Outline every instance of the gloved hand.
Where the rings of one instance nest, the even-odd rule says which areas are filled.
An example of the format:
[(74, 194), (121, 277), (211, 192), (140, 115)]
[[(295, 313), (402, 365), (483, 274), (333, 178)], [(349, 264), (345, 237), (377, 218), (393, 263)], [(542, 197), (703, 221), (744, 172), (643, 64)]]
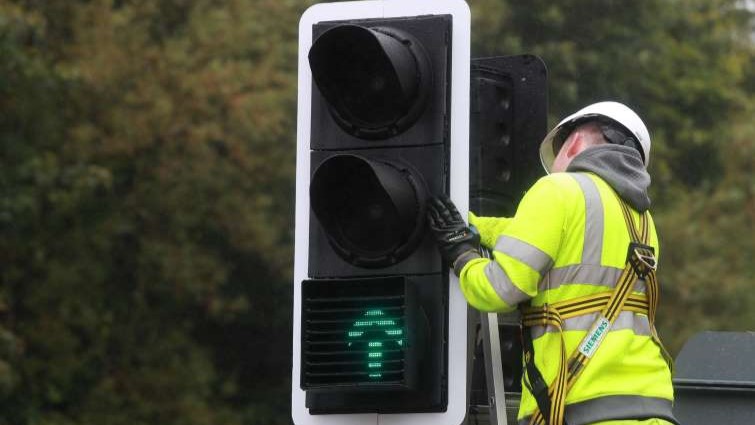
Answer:
[(472, 259), (480, 257), (479, 250), (480, 236), (471, 230), (467, 225), (451, 200), (444, 196), (431, 198), (428, 202), (428, 219), (429, 225), (435, 236), (441, 255), (445, 261), (452, 265), (457, 277), (465, 263)]

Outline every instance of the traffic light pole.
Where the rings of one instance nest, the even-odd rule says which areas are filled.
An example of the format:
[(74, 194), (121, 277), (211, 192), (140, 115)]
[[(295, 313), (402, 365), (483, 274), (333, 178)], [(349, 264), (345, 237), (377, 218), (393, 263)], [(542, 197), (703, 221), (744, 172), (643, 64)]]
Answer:
[[(487, 398), (489, 413), (488, 419), (490, 425), (508, 425), (506, 405), (503, 364), (498, 315), (497, 313), (480, 312), (480, 325), (482, 333), (483, 355), (487, 393)], [(490, 250), (484, 249), (484, 256), (491, 258)]]
[[(547, 71), (542, 60), (532, 55), (474, 58), (471, 62), (470, 125), (470, 210), (481, 216), (512, 217), (523, 194), (542, 173), (538, 153), (539, 142), (545, 136), (547, 109)], [(515, 352), (520, 353), (519, 332), (517, 323), (495, 313), (481, 313), (482, 353), (490, 424), (505, 425), (516, 420), (513, 409), (518, 403), (519, 367), (521, 363)], [(506, 389), (510, 390), (508, 400), (505, 394)]]

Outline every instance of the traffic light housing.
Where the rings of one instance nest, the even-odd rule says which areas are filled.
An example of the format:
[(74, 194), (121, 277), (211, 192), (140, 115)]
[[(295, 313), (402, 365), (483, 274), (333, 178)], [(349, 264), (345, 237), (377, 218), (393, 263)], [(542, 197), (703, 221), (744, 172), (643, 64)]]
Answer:
[(465, 213), (468, 198), (469, 10), (463, 0), (421, 1), (387, 1), (318, 4), (305, 12), (300, 23), (299, 86), (299, 111), (297, 135), (297, 186), (294, 288), (294, 352), (292, 380), (292, 414), (295, 423), (403, 423), (460, 424), (466, 415), (467, 307), (454, 276), (442, 261), (425, 222), (427, 198), (437, 195), (449, 195)]
[(472, 59), (471, 68), (470, 121), (470, 210), (481, 216), (495, 216), (512, 217), (524, 193), (545, 173), (539, 158), (539, 147), (547, 131), (547, 69), (542, 59), (533, 55), (513, 55)]

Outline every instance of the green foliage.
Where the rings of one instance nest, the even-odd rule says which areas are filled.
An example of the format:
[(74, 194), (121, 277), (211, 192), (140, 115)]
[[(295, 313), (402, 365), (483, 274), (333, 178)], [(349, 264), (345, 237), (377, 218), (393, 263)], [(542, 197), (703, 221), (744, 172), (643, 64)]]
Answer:
[[(290, 316), (298, 15), (312, 1), (274, 0), (104, 0), (74, 1), (0, 0), (0, 302), (0, 424), (272, 424), (289, 422)], [(753, 330), (753, 229), (755, 207), (753, 179), (753, 73), (752, 16), (734, 0), (644, 0), (640, 2), (577, 0), (519, 2), (483, 0), (473, 2), (473, 55), (536, 53), (549, 65), (552, 120), (597, 99), (618, 98), (637, 108), (648, 121), (654, 141), (653, 167), (657, 222), (663, 239), (661, 331), (675, 350), (690, 333), (705, 328)]]
[(269, 413), (288, 410), (285, 398), (280, 396), (290, 360), (288, 301), (290, 297), (292, 181), (294, 173), (295, 37), (298, 8), (293, 2), (261, 1), (122, 1), (1, 3), (0, 16), (2, 169), (3, 198), (0, 207), (2, 276), (0, 346), (0, 423), (179, 423), (183, 424), (288, 422), (286, 417)]
[(697, 190), (678, 194), (677, 204), (666, 209), (658, 219), (660, 232), (664, 236), (662, 265), (664, 283), (662, 329), (673, 347), (679, 347), (692, 334), (701, 330), (751, 331), (755, 329), (755, 295), (751, 290), (755, 275), (755, 265), (752, 260), (755, 249), (755, 182), (752, 175), (755, 158), (755, 124), (750, 119), (754, 110), (749, 109), (733, 124), (730, 141), (722, 147), (721, 156), (726, 165), (719, 184), (710, 190)]

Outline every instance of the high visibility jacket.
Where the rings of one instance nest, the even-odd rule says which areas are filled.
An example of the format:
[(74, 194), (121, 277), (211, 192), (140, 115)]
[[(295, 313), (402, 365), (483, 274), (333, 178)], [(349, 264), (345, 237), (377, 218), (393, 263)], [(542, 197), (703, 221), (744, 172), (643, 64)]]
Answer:
[[(466, 263), (460, 273), (461, 289), (470, 304), (481, 311), (510, 312), (522, 303), (540, 306), (612, 290), (625, 266), (630, 238), (617, 196), (606, 182), (592, 173), (555, 173), (542, 178), (525, 194), (514, 217), (509, 219), (472, 217), (472, 223), (479, 229), (483, 244), (493, 249), (493, 259), (477, 258)], [(672, 409), (673, 393), (670, 371), (658, 345), (653, 341), (647, 315), (630, 311), (622, 311), (592, 359), (567, 395), (565, 419), (571, 425), (578, 425), (614, 419), (666, 418), (673, 421)], [(535, 354), (535, 363), (548, 385), (555, 379), (560, 359), (561, 335), (551, 326), (535, 326), (530, 328)], [(566, 319), (563, 326), (567, 357), (574, 351), (600, 312), (596, 312)], [(524, 384), (518, 418), (524, 424), (536, 409), (536, 402)], [(649, 225), (649, 245), (659, 254), (657, 235), (651, 218)], [(633, 289), (635, 294), (645, 293), (644, 281), (638, 279)], [(635, 222), (639, 222), (639, 213), (631, 211)]]

